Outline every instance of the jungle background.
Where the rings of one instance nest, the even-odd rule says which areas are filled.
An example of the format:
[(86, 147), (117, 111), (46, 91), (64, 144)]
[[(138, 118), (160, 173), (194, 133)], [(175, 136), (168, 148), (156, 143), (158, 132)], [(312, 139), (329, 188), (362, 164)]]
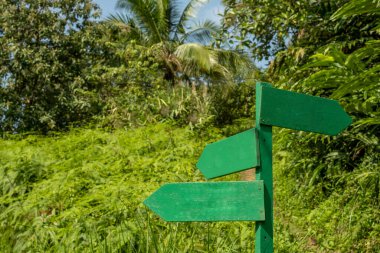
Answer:
[[(206, 144), (234, 134), (254, 126), (255, 84), (258, 80), (268, 82), (279, 88), (338, 100), (353, 119), (353, 124), (337, 137), (274, 128), (274, 196), (275, 252), (380, 252), (380, 63), (380, 0), (282, 0), (225, 0), (221, 26), (207, 19), (193, 18), (205, 0), (191, 0), (184, 5), (178, 0), (117, 0), (117, 13), (100, 21), (100, 9), (90, 0), (0, 0), (0, 252), (254, 252), (254, 222), (213, 223), (166, 223), (142, 205), (143, 200), (163, 183), (205, 181), (194, 165)], [(258, 68), (253, 62), (268, 61), (268, 66)], [(237, 175), (218, 180), (239, 180)]]

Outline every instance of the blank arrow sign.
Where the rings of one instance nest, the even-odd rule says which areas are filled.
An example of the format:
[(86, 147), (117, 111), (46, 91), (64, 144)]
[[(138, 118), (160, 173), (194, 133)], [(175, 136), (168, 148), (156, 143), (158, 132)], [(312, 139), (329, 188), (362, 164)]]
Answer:
[(262, 103), (259, 109), (260, 119), (260, 124), (270, 125), (305, 131), (331, 135), (337, 135), (352, 123), (352, 120), (337, 101), (288, 91), (281, 90), (264, 86), (262, 88)]
[(144, 204), (166, 221), (261, 221), (265, 220), (264, 207), (264, 192), (263, 181), (253, 181), (249, 182), (223, 182), (201, 183), (180, 183), (166, 184), (160, 188), (144, 201)]
[(220, 141), (207, 145), (204, 150), (196, 166), (203, 174), (207, 179), (219, 177), (259, 166), (257, 136), (256, 129), (253, 128)]

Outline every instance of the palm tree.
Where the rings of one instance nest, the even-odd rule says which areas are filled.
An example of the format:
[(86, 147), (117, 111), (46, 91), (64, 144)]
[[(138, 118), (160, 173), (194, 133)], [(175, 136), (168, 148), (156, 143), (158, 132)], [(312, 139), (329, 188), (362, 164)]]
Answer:
[(124, 11), (124, 13), (111, 16), (107, 21), (124, 27), (128, 32), (128, 36), (149, 50), (163, 66), (165, 74), (164, 78), (173, 84), (178, 83), (178, 80), (202, 79), (209, 78), (213, 80), (224, 81), (231, 80), (233, 72), (239, 67), (247, 65), (249, 61), (236, 52), (219, 49), (211, 46), (213, 39), (212, 35), (219, 32), (218, 26), (213, 22), (208, 20), (190, 25), (189, 21), (195, 16), (196, 10), (208, 0), (190, 0), (188, 4), (183, 8), (180, 0), (118, 0), (116, 7)]

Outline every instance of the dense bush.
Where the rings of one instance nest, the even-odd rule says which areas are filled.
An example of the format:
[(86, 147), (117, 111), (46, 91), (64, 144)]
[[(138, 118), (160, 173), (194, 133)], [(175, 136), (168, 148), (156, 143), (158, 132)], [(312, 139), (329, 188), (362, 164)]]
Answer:
[(193, 127), (202, 128), (212, 125), (224, 126), (240, 118), (251, 118), (254, 113), (254, 106), (255, 86), (251, 83), (243, 83), (239, 85), (230, 84), (220, 85), (195, 85), (191, 86), (184, 85), (173, 87), (164, 84), (153, 87), (143, 87), (133, 86), (121, 88), (117, 87), (109, 91), (109, 95), (105, 101), (105, 105), (103, 113), (96, 117), (96, 121), (103, 127), (116, 128), (141, 126), (151, 123), (155, 123), (165, 121), (170, 121), (182, 126), (189, 125)]
[(93, 115), (99, 113), (99, 102), (96, 93), (97, 89), (85, 81), (85, 75), (83, 70), (97, 61), (96, 43), (97, 35), (91, 32), (92, 20), (100, 15), (97, 8), (90, 0), (72, 1), (16, 1), (0, 0), (0, 11), (2, 15), (0, 19), (0, 44), (1, 48), (0, 57), (1, 61), (0, 70), (0, 131), (18, 132), (35, 130), (45, 132), (51, 129), (63, 129), (73, 122), (86, 120)]
[(203, 176), (193, 167), (206, 142), (220, 138), (222, 131), (213, 128), (199, 134), (186, 128), (179, 128), (164, 124), (157, 124), (135, 130), (118, 130), (110, 133), (100, 130), (74, 130), (67, 134), (53, 134), (49, 137), (31, 136), (22, 138), (11, 136), (9, 140), (1, 140), (0, 151), (1, 160), (0, 193), (0, 252), (42, 251), (47, 252), (65, 251), (102, 252), (114, 251), (131, 252), (176, 252), (180, 251), (195, 252), (214, 249), (220, 252), (247, 251), (252, 248), (252, 224), (239, 223), (233, 224), (169, 224), (164, 222), (143, 207), (142, 201), (163, 183), (174, 182), (201, 181)]

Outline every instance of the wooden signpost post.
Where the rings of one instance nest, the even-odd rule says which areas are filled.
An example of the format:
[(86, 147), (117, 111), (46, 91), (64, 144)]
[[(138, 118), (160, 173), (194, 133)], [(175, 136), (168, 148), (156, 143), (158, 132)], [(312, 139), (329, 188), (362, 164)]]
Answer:
[(256, 127), (223, 140), (207, 145), (198, 162), (197, 166), (207, 179), (215, 178), (256, 167), (256, 180), (248, 182), (218, 182), (196, 183), (177, 183), (164, 185), (145, 200), (144, 204), (166, 221), (256, 221), (255, 236), (255, 252), (266, 253), (273, 252), (273, 187), (272, 164), (272, 126), (276, 126), (293, 129), (331, 135), (337, 135), (352, 123), (351, 119), (337, 101), (272, 88), (269, 83), (256, 83)]

